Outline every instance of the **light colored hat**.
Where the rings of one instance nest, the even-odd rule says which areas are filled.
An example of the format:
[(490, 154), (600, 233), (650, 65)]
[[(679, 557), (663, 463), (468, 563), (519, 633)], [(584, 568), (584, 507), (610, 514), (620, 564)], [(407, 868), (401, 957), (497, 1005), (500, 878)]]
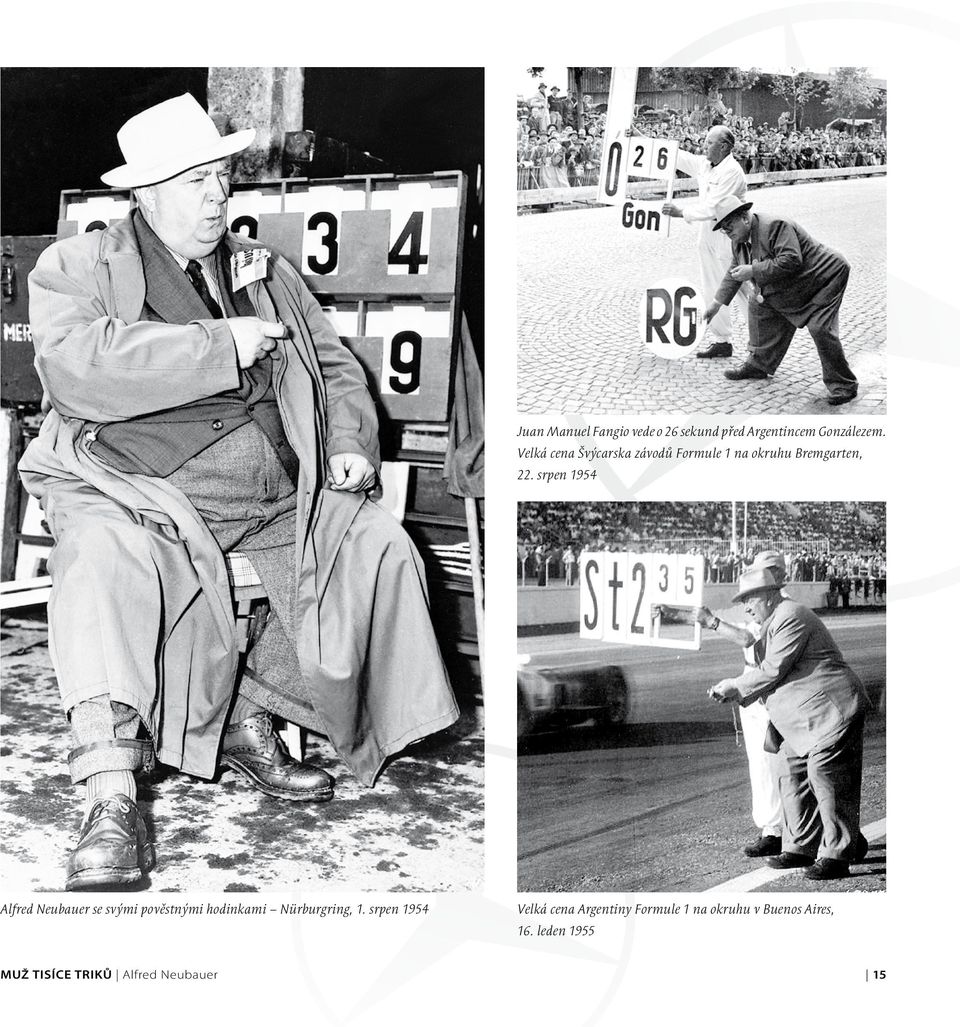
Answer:
[(121, 188), (132, 188), (164, 181), (179, 173), (195, 166), (212, 162), (242, 151), (253, 141), (256, 129), (247, 129), (225, 136), (220, 135), (213, 121), (191, 94), (185, 94), (162, 102), (130, 118), (117, 133), (118, 142), (126, 163), (103, 174), (100, 178), (108, 185)]
[(764, 591), (771, 591), (780, 592), (780, 586), (771, 570), (767, 568), (751, 568), (743, 572), (738, 582), (739, 592), (734, 596), (732, 601), (736, 603), (742, 602), (747, 596)]
[(765, 569), (778, 570), (784, 573), (786, 572), (786, 564), (784, 556), (781, 552), (773, 550), (767, 550), (757, 554), (751, 564), (751, 569)]
[(751, 209), (753, 205), (752, 202), (742, 201), (739, 197), (732, 195), (721, 198), (716, 204), (717, 220), (713, 230), (715, 231), (719, 230), (728, 218), (741, 211)]

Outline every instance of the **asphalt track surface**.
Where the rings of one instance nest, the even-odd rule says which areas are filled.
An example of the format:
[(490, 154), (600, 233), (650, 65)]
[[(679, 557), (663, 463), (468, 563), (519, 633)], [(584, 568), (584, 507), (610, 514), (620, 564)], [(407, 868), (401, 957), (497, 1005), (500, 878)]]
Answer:
[(874, 706), (865, 726), (862, 825), (874, 825), (868, 861), (851, 869), (851, 878), (836, 882), (809, 883), (799, 872), (769, 872), (740, 883), (738, 879), (759, 869), (764, 861), (744, 857), (740, 849), (758, 833), (751, 819), (746, 757), (735, 736), (732, 706), (716, 704), (705, 695), (711, 684), (742, 671), (741, 654), (731, 643), (706, 634), (700, 652), (609, 645), (582, 640), (572, 635), (541, 636), (519, 640), (520, 652), (531, 654), (532, 666), (566, 664), (598, 659), (622, 664), (630, 689), (630, 707), (624, 727), (602, 730), (590, 724), (532, 735), (518, 746), (518, 891), (532, 892), (697, 892), (726, 887), (744, 891), (817, 891), (884, 890), (886, 881), (885, 800), (885, 613), (830, 616), (827, 623), (846, 659), (864, 682)]
[(828, 406), (815, 346), (806, 329), (799, 329), (775, 377), (759, 381), (729, 382), (721, 373), (745, 358), (747, 332), (738, 312), (734, 312), (734, 358), (708, 360), (659, 358), (641, 343), (639, 319), (645, 289), (666, 278), (679, 277), (699, 287), (695, 228), (675, 218), (669, 239), (646, 239), (621, 224), (621, 207), (556, 210), (518, 216), (518, 409), (521, 413), (616, 414), (808, 414), (840, 416), (886, 412), (886, 179), (880, 177), (807, 183), (750, 190), (755, 210), (793, 218), (818, 240), (843, 254), (852, 268), (840, 315), (840, 340), (860, 385), (858, 399), (840, 407)]

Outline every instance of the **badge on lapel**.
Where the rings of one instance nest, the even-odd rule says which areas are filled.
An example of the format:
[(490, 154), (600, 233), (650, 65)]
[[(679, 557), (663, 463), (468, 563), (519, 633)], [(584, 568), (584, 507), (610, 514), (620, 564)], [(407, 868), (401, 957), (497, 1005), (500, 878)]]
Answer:
[(230, 265), (233, 293), (255, 281), (265, 279), (267, 272), (267, 262), (269, 255), (269, 250), (262, 248), (248, 250), (241, 250), (231, 254)]

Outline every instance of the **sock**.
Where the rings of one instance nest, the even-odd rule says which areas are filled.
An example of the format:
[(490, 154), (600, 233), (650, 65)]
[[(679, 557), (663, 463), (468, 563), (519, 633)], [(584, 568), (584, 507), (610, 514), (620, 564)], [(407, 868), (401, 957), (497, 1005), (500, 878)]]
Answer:
[(264, 709), (251, 700), (240, 694), (238, 694), (228, 718), (228, 726), (235, 725), (248, 718), (265, 712)]
[(138, 796), (134, 774), (130, 771), (117, 770), (94, 773), (86, 779), (87, 799), (87, 810), (96, 799), (111, 794), (123, 794), (133, 800)]

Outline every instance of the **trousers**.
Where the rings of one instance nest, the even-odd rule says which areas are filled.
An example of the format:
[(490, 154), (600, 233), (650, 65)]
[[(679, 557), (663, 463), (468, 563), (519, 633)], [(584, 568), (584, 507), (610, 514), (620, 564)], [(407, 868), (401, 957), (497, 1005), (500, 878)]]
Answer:
[(752, 804), (752, 816), (755, 824), (763, 835), (780, 836), (782, 832), (782, 807), (779, 781), (780, 755), (765, 751), (764, 744), (770, 720), (762, 703), (755, 702), (739, 708), (750, 777)]
[(783, 850), (812, 857), (851, 860), (859, 836), (863, 739), (863, 716), (855, 719), (839, 738), (802, 756), (797, 755), (785, 741), (780, 749), (783, 762), (780, 778), (780, 788), (784, 814)]
[[(822, 370), (822, 379), (830, 394), (836, 396), (855, 396), (858, 389), (858, 381), (847, 361), (839, 336), (839, 314), (849, 270), (843, 271), (842, 288), (831, 302), (815, 310), (806, 325), (816, 347)], [(797, 330), (795, 326), (768, 302), (761, 304), (751, 298), (748, 311), (749, 341), (749, 359), (769, 375), (773, 374), (783, 360)]]
[[(712, 300), (732, 261), (732, 251), (729, 239), (721, 232), (712, 231), (712, 222), (700, 222), (697, 246), (699, 267), (704, 297), (708, 303)], [(713, 333), (721, 342), (731, 342), (733, 332), (730, 308), (735, 303), (740, 310), (744, 323), (749, 325), (747, 299), (742, 288), (736, 294), (731, 304), (720, 307), (709, 325)]]
[[(252, 420), (188, 461), (167, 478), (189, 498), (225, 553), (240, 548), (253, 565), (270, 600), (270, 618), (248, 657), (239, 686), (240, 693), (256, 705), (312, 730), (323, 731), (300, 671), (293, 640), (296, 594), (295, 523), (296, 490), (268, 439)], [(71, 775), (76, 782), (102, 770), (139, 769), (145, 761), (140, 747), (100, 743), (131, 739), (144, 732), (139, 719), (128, 705), (104, 692), (90, 696), (68, 710), (75, 746), (82, 754), (71, 761)], [(92, 613), (80, 644), (58, 645), (58, 676), (62, 689), (81, 679), (91, 681), (108, 676), (97, 667), (98, 660), (109, 658), (109, 642), (101, 635), (95, 601), (88, 604)], [(118, 539), (105, 539), (82, 525), (72, 525), (71, 544), (101, 553)], [(116, 518), (129, 528), (129, 517), (117, 507)], [(52, 637), (59, 637), (54, 624), (50, 624)]]

